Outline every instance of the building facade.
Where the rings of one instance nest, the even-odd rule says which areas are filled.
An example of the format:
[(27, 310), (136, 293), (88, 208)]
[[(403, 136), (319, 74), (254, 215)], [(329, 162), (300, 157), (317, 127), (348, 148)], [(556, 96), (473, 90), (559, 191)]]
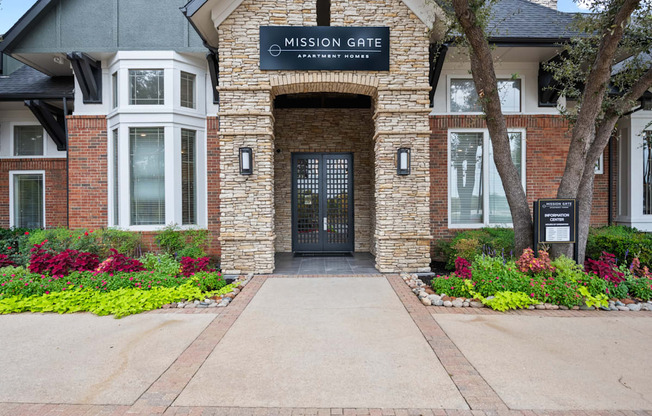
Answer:
[[(435, 51), (435, 41), (443, 20), (436, 3), (418, 0), (343, 1), (161, 0), (154, 5), (146, 0), (41, 0), (6, 34), (0, 46), (7, 69), (0, 81), (0, 186), (7, 197), (0, 201), (0, 226), (95, 228), (117, 227), (149, 236), (169, 224), (209, 230), (211, 253), (220, 257), (224, 274), (274, 272), (275, 252), (316, 253), (371, 252), (379, 272), (428, 271), (438, 241), (461, 229), (512, 225), (501, 182), (492, 161), (491, 144), (464, 53), (451, 46)], [(503, 0), (497, 8), (495, 47), (496, 67), (516, 165), (520, 170), (529, 201), (554, 196), (564, 168), (569, 141), (568, 125), (558, 109), (571, 103), (546, 92), (543, 63), (559, 54), (559, 42), (569, 39), (571, 15), (556, 11), (556, 4), (537, 4), (522, 0)], [(597, 165), (592, 224), (600, 225), (616, 222), (652, 231), (650, 132), (646, 131), (652, 112), (640, 110), (622, 119), (619, 140), (614, 140)]]

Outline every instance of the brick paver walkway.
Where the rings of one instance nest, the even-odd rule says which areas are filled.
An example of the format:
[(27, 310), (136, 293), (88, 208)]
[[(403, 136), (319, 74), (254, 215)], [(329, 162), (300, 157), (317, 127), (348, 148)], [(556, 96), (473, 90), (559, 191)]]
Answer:
[[(432, 315), (443, 313), (468, 314), (480, 315), (501, 313), (485, 309), (424, 307), (398, 275), (358, 275), (367, 278), (372, 277), (387, 278), (396, 293), (468, 404), (472, 410), (412, 409), (273, 408), (173, 407), (173, 403), (267, 279), (280, 276), (255, 276), (227, 308), (220, 309), (188, 310), (184, 309), (153, 311), (149, 313), (211, 313), (216, 315), (215, 319), (132, 406), (0, 403), (0, 416), (117, 416), (121, 415), (212, 416), (292, 416), (297, 415), (350, 416), (494, 416), (652, 416), (652, 410), (567, 411), (525, 410), (510, 410), (497, 394), (465, 357), (437, 323)], [(581, 317), (614, 316), (608, 312), (598, 311), (537, 311), (511, 311), (509, 314), (537, 316)], [(627, 317), (652, 318), (652, 312), (625, 313)], [(357, 277), (353, 276), (322, 276), (281, 276), (294, 278), (317, 277)]]

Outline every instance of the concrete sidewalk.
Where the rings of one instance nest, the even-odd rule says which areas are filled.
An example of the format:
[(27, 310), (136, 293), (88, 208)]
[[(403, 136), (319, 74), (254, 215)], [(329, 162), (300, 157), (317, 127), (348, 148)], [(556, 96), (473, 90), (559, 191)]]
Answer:
[(423, 306), (398, 276), (378, 277), (254, 278), (227, 308), (204, 314), (182, 310), (171, 313), (157, 311), (117, 320), (85, 314), (0, 316), (0, 415), (123, 415), (127, 414), (204, 415), (471, 415), (652, 415), (652, 389), (649, 382), (652, 359), (646, 348), (652, 340), (652, 313), (585, 313), (587, 318), (557, 310), (554, 317), (538, 311), (524, 311), (522, 316), (492, 315), (466, 310), (464, 315)]

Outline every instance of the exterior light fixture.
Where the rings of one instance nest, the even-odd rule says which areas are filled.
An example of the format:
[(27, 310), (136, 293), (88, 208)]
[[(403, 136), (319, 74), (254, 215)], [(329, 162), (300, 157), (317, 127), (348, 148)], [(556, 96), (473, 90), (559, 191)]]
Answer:
[(240, 173), (242, 175), (251, 175), (253, 172), (253, 160), (252, 149), (248, 147), (244, 147), (239, 149), (239, 153)]
[(409, 175), (411, 171), (411, 149), (407, 148), (400, 148), (397, 152), (396, 167), (397, 165), (397, 175)]

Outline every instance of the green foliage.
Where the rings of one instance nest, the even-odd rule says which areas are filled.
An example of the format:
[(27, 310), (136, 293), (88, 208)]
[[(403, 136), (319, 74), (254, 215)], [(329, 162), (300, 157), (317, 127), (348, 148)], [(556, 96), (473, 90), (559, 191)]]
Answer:
[(609, 304), (607, 295), (604, 294), (592, 295), (586, 287), (580, 285), (579, 289), (579, 293), (584, 297), (584, 300), (587, 306), (592, 307), (600, 308), (601, 307), (608, 307)]
[(196, 258), (205, 256), (205, 251), (208, 234), (208, 230), (196, 229), (181, 230), (178, 226), (173, 224), (166, 227), (156, 236), (156, 241), (162, 251), (178, 258), (185, 257), (189, 257)]
[(477, 256), (472, 264), (472, 278), (475, 292), (483, 296), (487, 296), (494, 295), (496, 292), (506, 290), (520, 290), (523, 286), (526, 280), (524, 275), (518, 269), (513, 261), (503, 261), (501, 257), (481, 256)]
[(466, 297), (470, 296), (468, 289), (465, 283), (465, 280), (454, 275), (448, 276), (439, 276), (431, 280), (431, 285), (434, 291), (439, 294), (445, 294), (449, 296), (456, 297)]
[(9, 259), (18, 265), (25, 266), (28, 264), (30, 257), (30, 250), (32, 246), (29, 243), (29, 237), (35, 230), (20, 228), (14, 228), (10, 229), (0, 229), (0, 254), (4, 254), (8, 255)]
[(442, 242), (438, 245), (442, 253), (446, 258), (446, 267), (450, 270), (454, 269), (455, 260), (459, 257), (465, 258), (466, 260), (471, 261), (477, 256), (481, 254), (488, 254), (508, 258), (512, 258), (514, 254), (514, 234), (513, 229), (505, 228), (484, 228), (480, 229), (468, 230), (458, 232), (450, 242)]
[(626, 285), (628, 288), (629, 294), (644, 301), (648, 301), (652, 299), (652, 278), (648, 276), (649, 277), (638, 277), (630, 275), (626, 281)]
[(33, 247), (33, 245), (42, 243), (47, 240), (44, 248), (59, 252), (69, 249), (92, 253), (98, 255), (103, 258), (108, 257), (110, 249), (115, 249), (120, 253), (128, 255), (133, 255), (141, 252), (141, 238), (139, 233), (132, 232), (115, 229), (104, 229), (90, 230), (84, 229), (74, 230), (70, 230), (66, 228), (54, 228), (56, 229), (38, 230), (34, 231), (29, 237), (29, 248)]
[(622, 226), (609, 226), (605, 227), (592, 228), (589, 233), (586, 250), (586, 258), (598, 259), (603, 251), (615, 255), (619, 265), (628, 264), (634, 257), (638, 257), (642, 265), (652, 266), (652, 234), (641, 232), (633, 228)]
[(540, 303), (523, 292), (500, 291), (495, 293), (494, 298), (490, 299), (484, 299), (483, 303), (490, 308), (503, 312), (512, 309), (523, 309), (533, 305)]
[(217, 290), (227, 285), (218, 272), (201, 272), (189, 277), (158, 273), (152, 271), (140, 272), (107, 273), (85, 272), (73, 272), (66, 276), (51, 276), (29, 273), (22, 269), (2, 268), (9, 272), (0, 274), (0, 298), (19, 295), (24, 296), (39, 295), (69, 290), (70, 286), (81, 289), (92, 289), (97, 291), (106, 292), (122, 289), (137, 289), (145, 291), (161, 287), (178, 287), (185, 284), (190, 283), (204, 291)]
[(171, 255), (167, 253), (160, 254), (150, 253), (146, 253), (138, 259), (147, 270), (170, 275), (174, 275), (178, 274), (181, 266), (179, 262)]
[(237, 284), (231, 284), (216, 291), (206, 292), (196, 286), (191, 281), (183, 285), (174, 287), (158, 287), (148, 291), (130, 288), (124, 288), (108, 292), (100, 292), (92, 290), (75, 289), (73, 285), (67, 290), (46, 295), (24, 296), (14, 296), (0, 299), (0, 314), (27, 312), (48, 312), (65, 313), (90, 312), (100, 316), (113, 315), (117, 318), (159, 308), (163, 305), (184, 300), (201, 300), (208, 297), (230, 293)]

